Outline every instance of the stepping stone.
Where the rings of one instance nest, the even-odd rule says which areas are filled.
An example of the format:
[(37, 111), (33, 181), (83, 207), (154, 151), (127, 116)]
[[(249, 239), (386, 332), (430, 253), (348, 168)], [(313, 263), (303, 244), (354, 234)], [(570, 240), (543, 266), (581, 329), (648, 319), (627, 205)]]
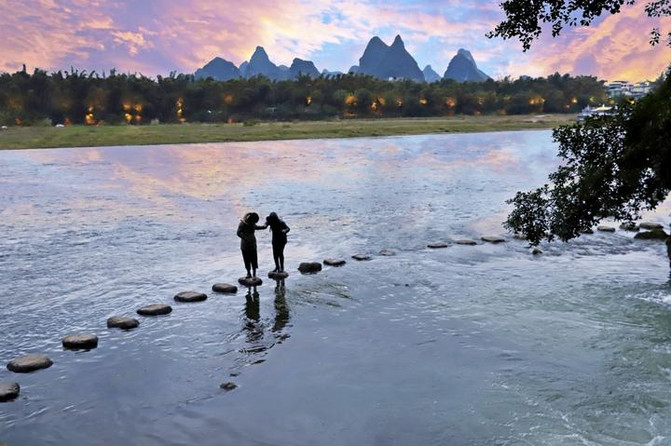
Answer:
[(664, 241), (670, 236), (662, 229), (654, 229), (654, 230), (637, 233), (634, 237), (634, 239), (645, 240), (659, 240)]
[(113, 316), (107, 319), (107, 328), (118, 328), (126, 330), (137, 328), (139, 325), (139, 321), (136, 319), (128, 317), (117, 316)]
[(237, 293), (238, 288), (236, 286), (226, 283), (215, 283), (212, 287), (212, 291), (220, 293), (224, 293), (231, 294)]
[(272, 279), (280, 280), (285, 279), (289, 277), (289, 275), (288, 273), (283, 271), (281, 272), (270, 271), (268, 274), (268, 277)]
[(332, 258), (326, 258), (328, 259), (324, 259), (323, 263), (328, 266), (341, 266), (346, 264), (346, 262), (344, 259)]
[(76, 334), (67, 336), (62, 339), (62, 344), (64, 348), (69, 349), (75, 350), (82, 349), (92, 349), (97, 348), (98, 344), (98, 336), (91, 334)]
[(17, 398), (20, 392), (20, 387), (18, 383), (10, 382), (0, 382), (0, 402), (5, 402), (10, 401)]
[(538, 248), (534, 248), (532, 251), (532, 255), (538, 255), (543, 254), (543, 251)]
[(521, 240), (527, 240), (526, 236), (522, 235), (524, 234), (515, 233), (513, 236), (514, 239)]
[(581, 234), (589, 235), (594, 234), (594, 231), (591, 229), (587, 229), (583, 231), (580, 231)]
[(248, 278), (246, 277), (242, 277), (238, 279), (238, 282), (243, 285), (249, 287), (262, 285), (262, 279), (255, 277)]
[(207, 295), (203, 293), (191, 291), (185, 291), (181, 292), (174, 296), (174, 300), (178, 302), (190, 303), (195, 302), (201, 302), (207, 299)]
[(632, 222), (625, 222), (620, 225), (620, 229), (627, 231), (634, 232), (638, 232), (640, 228), (636, 223)]
[(392, 250), (386, 249), (384, 249), (379, 252), (379, 255), (386, 256), (395, 256), (396, 254), (396, 252)]
[(16, 373), (27, 373), (42, 369), (49, 368), (53, 363), (50, 359), (43, 355), (36, 354), (32, 354), (14, 359), (7, 364), (7, 369)]
[(164, 304), (153, 304), (141, 308), (137, 310), (137, 314), (144, 316), (153, 316), (164, 315), (168, 314), (172, 312), (172, 308), (168, 305)]
[(501, 237), (497, 236), (484, 236), (480, 239), (486, 242), (492, 243), (496, 244), (505, 242), (505, 239)]
[(314, 273), (318, 272), (322, 270), (322, 266), (321, 263), (317, 262), (303, 262), (299, 264), (298, 270), (302, 273)]
[(477, 242), (473, 240), (466, 239), (462, 239), (460, 240), (456, 240), (454, 243), (458, 245), (474, 246), (477, 245)]
[(436, 249), (447, 248), (448, 246), (448, 244), (443, 242), (433, 242), (435, 243), (430, 243), (426, 246), (431, 249)]
[(227, 383), (222, 383), (220, 386), (221, 389), (227, 391), (233, 390), (238, 387), (235, 383), (231, 382), (225, 382)]
[(363, 254), (354, 254), (356, 255), (352, 255), (352, 258), (358, 261), (367, 261), (371, 260), (371, 256)]
[(647, 230), (664, 229), (663, 225), (657, 223), (649, 222), (643, 222), (641, 223), (640, 224), (640, 228), (643, 229)]
[(601, 225), (597, 227), (597, 230), (601, 232), (609, 232), (613, 233), (617, 230), (613, 227), (604, 225)]

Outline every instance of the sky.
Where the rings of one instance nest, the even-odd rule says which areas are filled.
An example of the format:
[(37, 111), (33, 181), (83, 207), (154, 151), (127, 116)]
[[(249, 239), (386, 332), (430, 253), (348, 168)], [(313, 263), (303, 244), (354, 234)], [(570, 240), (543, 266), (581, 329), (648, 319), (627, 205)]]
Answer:
[(290, 65), (294, 57), (315, 61), (318, 70), (345, 71), (358, 62), (368, 41), (376, 34), (390, 45), (398, 33), (422, 69), (429, 63), (441, 76), (459, 48), (470, 50), (480, 69), (495, 78), (524, 75), (545, 76), (554, 72), (595, 75), (601, 79), (634, 81), (657, 78), (671, 61), (671, 49), (662, 45), (651, 47), (648, 43), (650, 30), (655, 26), (671, 31), (671, 18), (653, 20), (644, 16), (644, 2), (625, 8), (620, 14), (604, 16), (590, 27), (569, 29), (556, 39), (546, 33), (525, 53), (518, 41), (485, 38), (485, 34), (504, 18), (497, 1), (475, 0), (244, 0), (0, 0), (0, 71), (15, 72), (25, 63), (30, 71), (37, 67), (51, 71), (73, 68), (101, 73), (115, 67), (120, 72), (138, 72), (149, 76), (167, 75), (172, 71), (190, 74), (217, 55), (238, 65), (249, 58), (257, 45), (263, 46), (275, 64)]

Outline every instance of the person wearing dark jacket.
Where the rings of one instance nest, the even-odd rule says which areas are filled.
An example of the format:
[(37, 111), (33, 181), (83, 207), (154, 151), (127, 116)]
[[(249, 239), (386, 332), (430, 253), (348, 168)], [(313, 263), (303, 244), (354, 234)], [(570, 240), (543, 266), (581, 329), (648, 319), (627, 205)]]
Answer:
[(290, 230), (286, 223), (278, 217), (278, 216), (275, 212), (271, 212), (266, 218), (266, 226), (269, 226), (272, 233), (272, 240), (273, 256), (275, 264), (275, 272), (284, 272), (284, 248), (287, 242), (287, 234)]
[(671, 237), (668, 237), (666, 240), (667, 253), (668, 259), (669, 257), (670, 266), (671, 268)]
[[(241, 243), (240, 245), (245, 266), (247, 273), (247, 278), (256, 277), (256, 271), (258, 267), (257, 245), (256, 243), (255, 230), (267, 228), (267, 224), (263, 226), (257, 226), (259, 219), (258, 213), (251, 212), (246, 214), (240, 222), (237, 231), (237, 236), (241, 238)], [(250, 268), (252, 272), (250, 275)]]

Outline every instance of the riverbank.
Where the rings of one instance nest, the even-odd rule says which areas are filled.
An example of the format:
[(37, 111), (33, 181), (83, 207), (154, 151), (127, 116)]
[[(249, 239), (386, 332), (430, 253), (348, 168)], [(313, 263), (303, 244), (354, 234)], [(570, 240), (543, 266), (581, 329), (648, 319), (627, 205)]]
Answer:
[(196, 143), (329, 138), (337, 138), (452, 133), (463, 133), (547, 129), (576, 121), (574, 114), (547, 114), (542, 115), (488, 116), (461, 116), (437, 118), (407, 118), (282, 122), (257, 123), (253, 125), (235, 124), (168, 124), (137, 126), (121, 125), (50, 127), (11, 127), (0, 131), (0, 150), (70, 147), (80, 147)]

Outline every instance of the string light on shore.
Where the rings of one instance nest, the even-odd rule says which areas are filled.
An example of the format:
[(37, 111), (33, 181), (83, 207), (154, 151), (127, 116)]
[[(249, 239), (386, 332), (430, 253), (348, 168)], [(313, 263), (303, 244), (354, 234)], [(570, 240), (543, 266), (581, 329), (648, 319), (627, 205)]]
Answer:
[(183, 108), (184, 102), (183, 98), (180, 97), (176, 102), (176, 112), (177, 118), (180, 123), (184, 123), (186, 121), (184, 117), (183, 116)]

